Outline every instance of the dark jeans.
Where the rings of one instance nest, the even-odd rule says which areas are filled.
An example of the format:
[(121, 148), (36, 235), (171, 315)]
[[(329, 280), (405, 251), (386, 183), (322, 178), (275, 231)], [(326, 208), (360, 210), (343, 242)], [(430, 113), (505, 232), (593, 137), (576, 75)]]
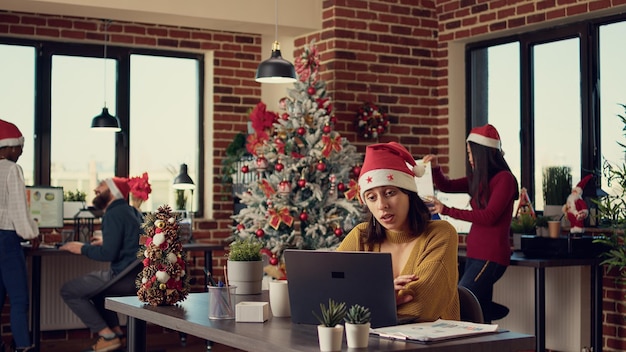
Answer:
[(493, 298), (493, 287), (496, 281), (500, 279), (504, 273), (507, 267), (493, 262), (470, 258), (466, 258), (464, 271), (458, 285), (464, 286), (474, 293), (480, 302), (485, 322), (490, 323), (493, 316), (492, 312)]
[(5, 230), (0, 230), (0, 310), (4, 304), (7, 293), (10, 301), (10, 320), (11, 330), (16, 347), (26, 347), (31, 346), (31, 342), (29, 330), (29, 320), (28, 316), (29, 308), (29, 292), (27, 279), (28, 277), (23, 249), (21, 245), (22, 240), (15, 231)]

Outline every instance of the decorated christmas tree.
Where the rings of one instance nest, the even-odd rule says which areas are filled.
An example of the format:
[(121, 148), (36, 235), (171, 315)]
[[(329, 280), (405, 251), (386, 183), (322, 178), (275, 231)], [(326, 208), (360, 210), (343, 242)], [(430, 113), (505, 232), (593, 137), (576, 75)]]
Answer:
[(144, 233), (141, 250), (138, 256), (143, 259), (143, 270), (138, 275), (136, 282), (138, 290), (137, 294), (140, 300), (154, 306), (161, 305), (172, 305), (185, 299), (189, 293), (190, 286), (189, 277), (186, 272), (186, 254), (182, 249), (182, 244), (179, 237), (179, 225), (180, 219), (177, 214), (172, 212), (169, 206), (165, 205), (158, 208), (157, 212), (147, 214), (143, 225)]
[(253, 111), (250, 116), (255, 133), (248, 135), (246, 148), (253, 156), (253, 160), (243, 166), (241, 171), (250, 174), (246, 187), (247, 191), (237, 195), (246, 207), (233, 217), (235, 222), (233, 239), (255, 236), (265, 243), (264, 252), (270, 256), (270, 264), (279, 264), (283, 250), (289, 248), (308, 249), (331, 248), (339, 244), (346, 233), (362, 220), (363, 213), (358, 194), (357, 178), (360, 171), (361, 157), (353, 146), (333, 128), (337, 118), (333, 115), (331, 99), (326, 94), (326, 83), (319, 79), (319, 54), (313, 42), (296, 60), (296, 69), (299, 79), (288, 92), (288, 96), (280, 100), (281, 113), (269, 112), (261, 101)]

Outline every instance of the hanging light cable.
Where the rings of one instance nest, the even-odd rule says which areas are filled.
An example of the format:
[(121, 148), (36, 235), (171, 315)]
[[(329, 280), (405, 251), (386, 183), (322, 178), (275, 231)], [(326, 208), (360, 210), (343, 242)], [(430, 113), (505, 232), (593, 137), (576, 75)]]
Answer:
[(120, 123), (117, 117), (113, 116), (110, 114), (106, 105), (107, 79), (106, 63), (107, 55), (108, 31), (108, 26), (110, 21), (105, 20), (103, 25), (104, 27), (104, 32), (105, 36), (104, 41), (104, 52), (103, 56), (104, 68), (104, 78), (103, 82), (104, 86), (104, 106), (100, 115), (95, 116), (92, 120), (91, 127), (92, 129), (100, 131), (108, 131), (117, 132), (121, 131)]
[(295, 69), (292, 63), (282, 58), (278, 38), (278, 0), (275, 0), (275, 40), (272, 46), (272, 53), (270, 58), (264, 61), (258, 66), (255, 81), (262, 83), (291, 83), (296, 81)]

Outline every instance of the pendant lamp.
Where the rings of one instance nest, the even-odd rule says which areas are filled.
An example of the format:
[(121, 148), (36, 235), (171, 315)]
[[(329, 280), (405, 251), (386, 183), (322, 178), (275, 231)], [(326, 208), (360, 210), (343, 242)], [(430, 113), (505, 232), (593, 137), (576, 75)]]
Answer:
[(255, 81), (262, 83), (292, 83), (296, 81), (296, 76), (295, 69), (292, 63), (282, 58), (278, 38), (278, 7), (277, 0), (275, 0), (275, 40), (272, 46), (272, 53), (270, 58), (264, 61), (258, 66)]
[(188, 168), (187, 164), (181, 164), (179, 174), (175, 178), (173, 182), (173, 188), (178, 190), (185, 189), (195, 189), (195, 185), (188, 173)]
[(106, 80), (106, 60), (107, 56), (108, 30), (109, 21), (105, 21), (104, 26), (105, 37), (104, 42), (104, 53), (103, 57), (104, 69), (104, 106), (100, 115), (95, 116), (92, 120), (91, 127), (93, 130), (100, 131), (106, 131), (117, 132), (121, 131), (120, 123), (118, 118), (110, 114), (106, 105), (106, 91), (107, 87)]

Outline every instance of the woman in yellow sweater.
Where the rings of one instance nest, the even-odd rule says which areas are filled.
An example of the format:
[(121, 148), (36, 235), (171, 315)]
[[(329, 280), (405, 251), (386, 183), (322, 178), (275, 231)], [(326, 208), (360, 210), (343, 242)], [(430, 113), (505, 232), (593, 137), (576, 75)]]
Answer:
[(418, 195), (414, 177), (424, 174), (408, 151), (397, 142), (369, 145), (366, 150), (365, 159), (359, 179), (360, 195), (370, 212), (368, 221), (358, 225), (347, 235), (338, 248), (339, 251), (367, 251), (391, 253), (394, 276), (394, 283), (397, 294), (398, 314), (415, 316), (420, 321), (433, 321), (439, 318), (455, 320), (460, 320), (458, 292), (458, 261), (457, 257), (458, 239), (456, 230), (446, 221), (432, 220), (429, 210)]

